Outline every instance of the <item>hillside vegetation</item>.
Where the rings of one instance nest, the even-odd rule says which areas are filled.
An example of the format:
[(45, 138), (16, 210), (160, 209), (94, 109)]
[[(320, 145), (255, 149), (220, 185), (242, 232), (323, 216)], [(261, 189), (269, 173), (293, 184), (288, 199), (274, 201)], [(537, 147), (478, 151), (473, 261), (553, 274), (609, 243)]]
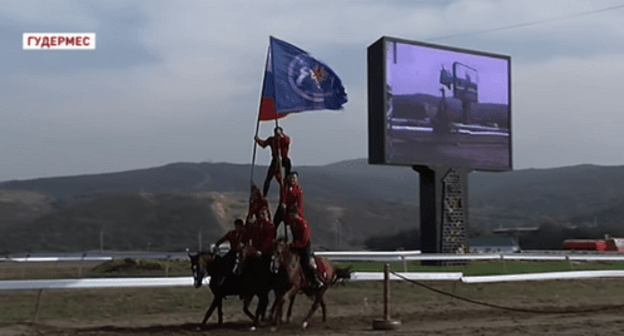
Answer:
[[(249, 193), (249, 166), (223, 163), (176, 163), (160, 167), (115, 173), (0, 182), (0, 253), (71, 251), (99, 250), (101, 246), (106, 250), (148, 250), (175, 251), (198, 246), (200, 237), (203, 246), (207, 246), (231, 228), (233, 218), (245, 216)], [(550, 244), (560, 246), (560, 238), (569, 235), (619, 235), (618, 228), (624, 224), (624, 167), (606, 167), (583, 165), (552, 169), (532, 169), (498, 173), (473, 172), (469, 174), (469, 236), (490, 235), (493, 228), (550, 225), (557, 234)], [(312, 230), (314, 244), (316, 249), (413, 248), (418, 246), (419, 210), (419, 175), (408, 167), (370, 165), (361, 159), (320, 166), (296, 167), (304, 193), (305, 213)], [(277, 183), (271, 187), (269, 200), (273, 209), (277, 206)], [(266, 167), (256, 167), (255, 182), (262, 183)], [(535, 249), (540, 237), (529, 237), (523, 244)]]

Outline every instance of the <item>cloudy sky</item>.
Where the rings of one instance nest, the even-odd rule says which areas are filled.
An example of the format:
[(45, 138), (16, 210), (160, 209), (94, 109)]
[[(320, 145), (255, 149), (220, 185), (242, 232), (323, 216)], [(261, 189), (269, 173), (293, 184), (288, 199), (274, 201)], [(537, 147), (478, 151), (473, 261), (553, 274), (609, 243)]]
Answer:
[[(381, 1), (354, 0), (174, 1), (45, 1), (16, 0), (2, 2), (0, 18), (0, 181), (119, 171), (151, 167), (179, 161), (250, 163), (265, 59), (270, 34), (298, 46), (328, 64), (341, 78), (350, 98), (342, 112), (308, 112), (283, 119), (280, 123), (292, 138), (292, 160), (294, 165), (319, 165), (367, 156), (366, 48), (383, 35), (507, 55), (512, 57), (512, 116), (514, 169), (555, 167), (587, 163), (606, 165), (624, 165), (624, 110), (621, 105), (624, 88), (624, 1), (535, 0)], [(95, 32), (98, 46), (95, 51), (47, 51), (22, 49), (22, 34), (26, 32)], [(271, 134), (272, 123), (262, 123), (260, 131), (261, 138)], [(268, 150), (259, 150), (257, 163), (268, 164)]]

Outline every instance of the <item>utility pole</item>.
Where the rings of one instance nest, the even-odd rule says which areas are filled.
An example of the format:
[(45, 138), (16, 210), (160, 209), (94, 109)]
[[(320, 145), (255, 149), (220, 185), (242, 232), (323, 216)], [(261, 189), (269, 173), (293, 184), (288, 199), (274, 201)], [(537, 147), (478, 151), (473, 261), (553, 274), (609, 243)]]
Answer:
[(198, 251), (201, 252), (202, 250), (202, 234), (201, 229), (198, 233), (198, 247), (199, 247)]
[(103, 228), (101, 228), (99, 236), (100, 242), (100, 252), (103, 252), (104, 248), (103, 250), (104, 243), (103, 236)]

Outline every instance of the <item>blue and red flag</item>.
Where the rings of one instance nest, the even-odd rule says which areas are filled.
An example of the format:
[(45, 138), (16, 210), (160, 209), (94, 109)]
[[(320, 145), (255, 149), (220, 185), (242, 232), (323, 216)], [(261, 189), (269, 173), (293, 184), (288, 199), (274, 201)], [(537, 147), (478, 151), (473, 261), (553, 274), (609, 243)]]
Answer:
[(259, 120), (271, 120), (281, 118), (289, 113), (313, 110), (321, 110), (325, 109), (336, 110), (341, 109), (343, 104), (347, 102), (347, 95), (339, 77), (329, 67), (306, 52), (293, 45), (275, 38), (271, 37), (265, 74)]

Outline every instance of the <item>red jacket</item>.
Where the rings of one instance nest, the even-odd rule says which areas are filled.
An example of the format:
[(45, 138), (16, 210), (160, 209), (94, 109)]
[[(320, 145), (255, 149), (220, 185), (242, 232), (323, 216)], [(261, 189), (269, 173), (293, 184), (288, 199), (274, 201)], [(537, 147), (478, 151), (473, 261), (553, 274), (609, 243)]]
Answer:
[(244, 240), (242, 240), (245, 233), (245, 231), (242, 231), (232, 230), (228, 232), (225, 235), (217, 241), (216, 246), (218, 246), (227, 241), (229, 242), (232, 250), (238, 249), (238, 245)]
[(272, 155), (275, 158), (280, 154), (282, 158), (288, 157), (289, 146), (291, 141), (289, 137), (284, 134), (282, 134), (277, 137), (273, 136), (266, 139), (267, 140), (258, 139), (257, 142), (262, 148), (269, 146), (271, 147)]
[(286, 184), (282, 190), (281, 197), (281, 201), (286, 207), (286, 209), (293, 205), (297, 205), (299, 215), (302, 219), (304, 215), (303, 199), (302, 190), (300, 186), (296, 184), (292, 185)]
[(279, 139), (279, 143), (280, 153), (282, 158), (286, 158), (288, 157), (289, 147), (291, 140), (287, 135), (283, 134), (281, 134)]
[[(251, 199), (248, 214), (248, 220), (253, 214), (258, 220), (259, 216), (260, 218), (259, 213), (263, 208), (269, 209), (268, 206), (268, 202), (266, 198), (265, 198), (260, 195), (259, 197), (255, 196)], [(269, 218), (270, 220), (270, 216), (269, 214)]]
[(292, 236), (293, 234), (293, 240), (291, 244), (291, 248), (306, 248), (310, 246), (310, 230), (307, 222), (300, 216), (296, 216), (296, 218), (291, 219), (289, 222), (291, 226)]
[(244, 241), (247, 242), (251, 240), (251, 245), (257, 250), (265, 254), (269, 253), (272, 247), (275, 230), (274, 224), (269, 220), (264, 219), (259, 217), (256, 221), (248, 224), (249, 226), (246, 231)]

